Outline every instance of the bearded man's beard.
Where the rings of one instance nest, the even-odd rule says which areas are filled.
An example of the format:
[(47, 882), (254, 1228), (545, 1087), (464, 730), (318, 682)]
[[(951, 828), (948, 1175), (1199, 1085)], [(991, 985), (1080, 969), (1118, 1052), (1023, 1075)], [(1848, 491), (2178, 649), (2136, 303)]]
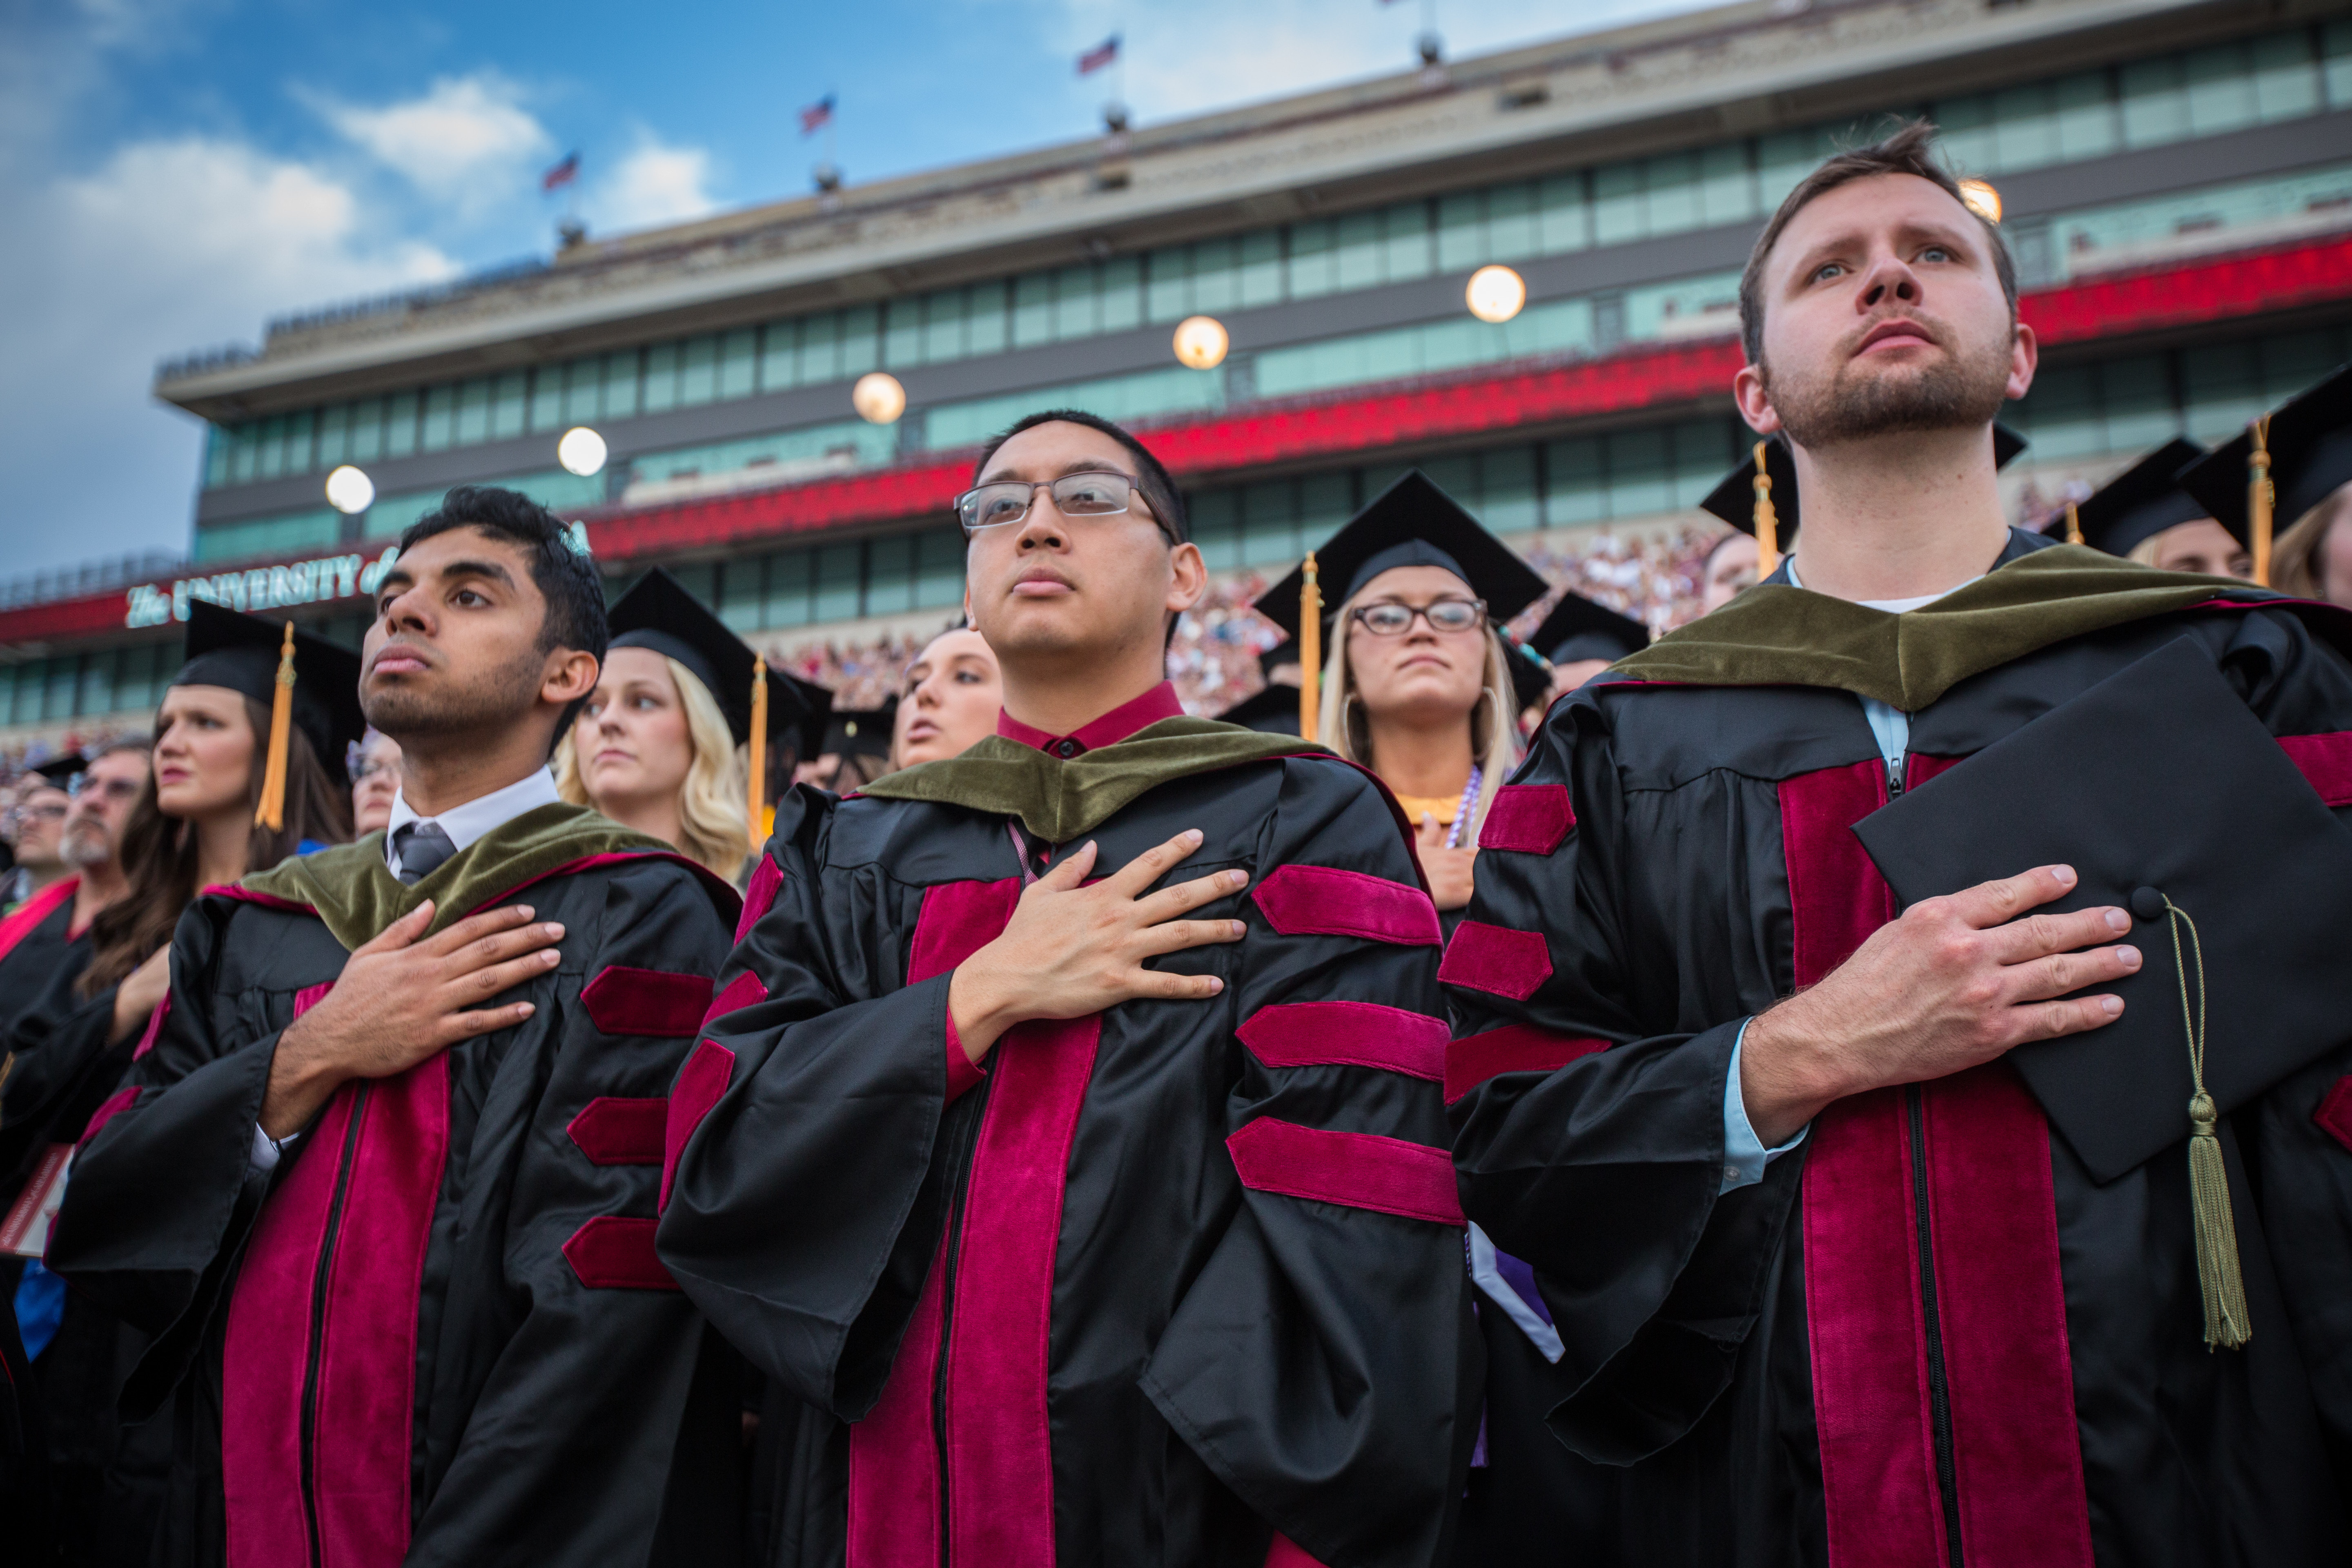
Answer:
[(362, 712), (369, 725), (405, 746), (412, 738), (486, 732), (511, 725), (530, 710), (543, 674), (544, 655), (531, 650), (502, 668), (477, 671), (462, 685), (436, 689), (385, 686), (362, 696)]
[(1775, 379), (1766, 366), (1765, 384), (1790, 440), (1812, 450), (1890, 435), (1987, 426), (1998, 415), (2004, 402), (2010, 365), (2010, 344), (2005, 341), (1948, 356), (1910, 374), (1902, 367), (1871, 366), (1865, 360), (1844, 360), (1827, 377)]
[(77, 870), (90, 870), (107, 864), (113, 858), (113, 848), (103, 828), (94, 824), (77, 824), (67, 826), (61, 840), (59, 857), (63, 863)]

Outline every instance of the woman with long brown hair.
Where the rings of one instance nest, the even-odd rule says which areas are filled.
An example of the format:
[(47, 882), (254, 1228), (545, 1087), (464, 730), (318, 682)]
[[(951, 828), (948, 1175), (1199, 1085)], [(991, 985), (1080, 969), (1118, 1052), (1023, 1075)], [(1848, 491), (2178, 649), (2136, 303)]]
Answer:
[[(294, 634), (287, 721), (275, 721), (286, 626), (201, 603), (192, 604), (184, 664), (158, 708), (151, 775), (125, 826), (119, 858), (130, 890), (92, 921), (90, 962), (79, 976), (65, 973), (9, 1032), (13, 1066), (0, 1091), (1, 1207), (34, 1177), (46, 1184), (64, 1178), (50, 1146), (71, 1146), (101, 1102), (116, 1092), (169, 988), (168, 945), (182, 913), (203, 887), (238, 880), (289, 856), (352, 836), (342, 759), (360, 731), (357, 656), (315, 638)], [(110, 1313), (67, 1294), (60, 1280), (31, 1261), (12, 1293), (47, 1427), (55, 1526), (65, 1562), (147, 1562), (161, 1518), (171, 1448), (170, 1413), (132, 1426), (116, 1416), (127, 1337)]]

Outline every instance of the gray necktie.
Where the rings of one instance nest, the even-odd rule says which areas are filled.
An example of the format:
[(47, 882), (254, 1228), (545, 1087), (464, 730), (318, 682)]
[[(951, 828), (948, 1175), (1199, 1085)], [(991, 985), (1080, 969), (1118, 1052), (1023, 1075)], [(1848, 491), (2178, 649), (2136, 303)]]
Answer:
[(420, 821), (404, 824), (394, 836), (398, 879), (404, 885), (414, 885), (454, 856), (457, 848), (449, 836), (437, 823)]

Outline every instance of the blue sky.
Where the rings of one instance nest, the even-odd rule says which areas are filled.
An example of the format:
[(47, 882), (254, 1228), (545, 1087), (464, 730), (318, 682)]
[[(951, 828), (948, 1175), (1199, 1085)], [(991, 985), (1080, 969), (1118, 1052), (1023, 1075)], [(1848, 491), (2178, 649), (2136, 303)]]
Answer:
[[(13, 220), (0, 289), (0, 577), (140, 550), (185, 547), (200, 443), (199, 426), (148, 396), (153, 363), (194, 348), (256, 340), (268, 316), (421, 282), (546, 250), (563, 201), (539, 194), (539, 174), (571, 150), (583, 154), (577, 211), (595, 232), (616, 232), (804, 191), (824, 140), (798, 134), (797, 110), (830, 90), (839, 97), (837, 158), (853, 183), (1084, 135), (1109, 89), (1108, 72), (1078, 79), (1074, 57), (1114, 31), (1127, 40), (1121, 89), (1143, 123), (1392, 70), (1410, 61), (1423, 7), (1413, 0), (1202, 0), (1145, 6), (1106, 0), (870, 0), (835, 5), (425, 0), (16, 0), (0, 42), (0, 206)], [(1694, 7), (1691, 0), (1436, 0), (1436, 22), (1451, 53), (1468, 54)]]

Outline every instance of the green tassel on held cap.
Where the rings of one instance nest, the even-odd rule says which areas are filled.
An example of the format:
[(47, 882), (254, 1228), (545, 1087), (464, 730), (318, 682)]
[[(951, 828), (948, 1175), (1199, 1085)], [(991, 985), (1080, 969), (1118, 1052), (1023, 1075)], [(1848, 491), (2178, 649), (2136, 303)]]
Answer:
[[(2201, 945), (2193, 920), (2168, 898), (2159, 897), (2174, 947), (2194, 1090), (2188, 1107), (2191, 1128), (2189, 1153), (2194, 1234), (2204, 1313), (2204, 1338), (2208, 1348), (2242, 1349), (2252, 1336), (2225, 1163), (2217, 1133), (2218, 1110), (2204, 1083), (2206, 1033), (2204, 970)], [(2190, 960), (2196, 973), (2196, 997), (2192, 1006), (2189, 984)], [(2185, 958), (2179, 933), (2185, 925), (2189, 934)], [(2155, 890), (2144, 889), (2135, 895), (2135, 904)]]

